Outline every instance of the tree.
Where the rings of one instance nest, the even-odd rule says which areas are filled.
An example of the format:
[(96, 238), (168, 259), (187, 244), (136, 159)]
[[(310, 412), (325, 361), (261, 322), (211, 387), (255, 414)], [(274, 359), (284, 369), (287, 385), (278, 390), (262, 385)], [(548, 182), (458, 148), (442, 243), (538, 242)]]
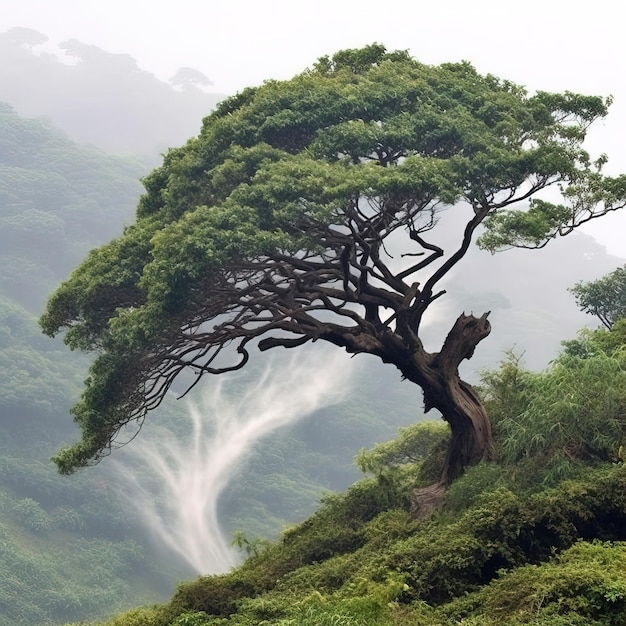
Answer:
[(5, 32), (0, 33), (0, 38), (20, 46), (31, 49), (36, 46), (41, 45), (48, 41), (48, 37), (41, 33), (33, 29), (22, 27), (14, 27)]
[(583, 312), (594, 315), (598, 318), (607, 329), (611, 329), (617, 320), (626, 317), (626, 265), (595, 281), (579, 282), (569, 290), (574, 296), (579, 307)]
[[(270, 81), (225, 100), (205, 119), (200, 135), (165, 156), (163, 165), (147, 176), (135, 223), (120, 238), (92, 252), (51, 298), (40, 323), (50, 336), (65, 328), (68, 346), (98, 352), (81, 400), (72, 411), (83, 432), (82, 440), (54, 457), (62, 473), (96, 461), (110, 450), (121, 427), (153, 410), (184, 371), (196, 373), (185, 394), (204, 376), (236, 370), (246, 365), (251, 349), (293, 348), (322, 339), (355, 354), (366, 353), (398, 367), (403, 377), (423, 388), (425, 410), (438, 409), (451, 428), (450, 444), (440, 481), (418, 497), (437, 499), (447, 484), (467, 467), (491, 455), (491, 424), (476, 391), (459, 377), (458, 366), (490, 332), (488, 316), (459, 315), (438, 353), (427, 352), (419, 335), (424, 314), (445, 292), (439, 284), (465, 255), (479, 228), (483, 226), (482, 245), (491, 250), (512, 246), (539, 247), (588, 220), (625, 205), (626, 177), (608, 178), (601, 173), (604, 157), (592, 162), (582, 146), (589, 124), (606, 114), (609, 102), (598, 97), (540, 92), (530, 97), (522, 87), (490, 75), (482, 76), (468, 63), (425, 66), (403, 52), (389, 52), (377, 44), (324, 57), (312, 68), (286, 82)], [(448, 251), (437, 240), (439, 219), (443, 211), (452, 212), (460, 233)], [(551, 187), (562, 190), (563, 204), (554, 204), (536, 194)]]
[(169, 83), (174, 86), (183, 89), (200, 89), (208, 87), (212, 85), (212, 82), (202, 73), (194, 68), (186, 67), (182, 67), (169, 79)]

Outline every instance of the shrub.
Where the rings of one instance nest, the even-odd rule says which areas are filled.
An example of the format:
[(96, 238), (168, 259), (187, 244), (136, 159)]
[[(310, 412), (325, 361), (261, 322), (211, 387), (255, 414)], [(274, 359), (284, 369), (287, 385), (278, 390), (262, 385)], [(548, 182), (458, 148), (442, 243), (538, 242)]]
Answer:
[(190, 613), (186, 613), (180, 616), (174, 620), (171, 624), (171, 626), (205, 626), (210, 623), (209, 621), (209, 617), (206, 613), (202, 612), (194, 612)]
[(506, 484), (505, 472), (501, 466), (495, 463), (483, 462), (476, 466), (468, 469), (465, 474), (455, 481), (448, 489), (445, 495), (445, 507), (453, 511), (462, 511), (470, 507), (483, 492), (492, 491), (498, 487)]
[(528, 624), (554, 626), (567, 624), (621, 626), (626, 622), (626, 543), (579, 542), (544, 564), (522, 566), (511, 572), (502, 572), (502, 576), (481, 590), (469, 596), (455, 601), (442, 609), (441, 613), (456, 623), (482, 625), (486, 626)]
[(449, 426), (443, 421), (423, 421), (404, 428), (399, 428), (399, 436), (394, 440), (377, 445), (370, 450), (361, 449), (356, 458), (357, 464), (363, 473), (378, 476), (387, 472), (390, 468), (409, 463), (417, 463), (426, 459), (433, 449), (448, 441), (450, 435)]
[(497, 371), (483, 375), (482, 393), (493, 422), (495, 436), (501, 459), (512, 466), (531, 460), (525, 467), (532, 475), (553, 484), (564, 477), (575, 477), (577, 461), (597, 463), (618, 461), (620, 447), (626, 443), (626, 349), (602, 350), (592, 334), (583, 345), (589, 350), (581, 356), (567, 349), (544, 373), (536, 374), (524, 371), (516, 357), (510, 355)]
[(67, 506), (59, 507), (54, 508), (51, 517), (54, 525), (58, 527), (73, 531), (85, 531), (86, 525), (80, 513), (74, 508)]
[(162, 626), (163, 622), (161, 618), (161, 610), (157, 607), (151, 608), (145, 607), (127, 611), (103, 623), (102, 626)]
[(217, 576), (202, 576), (195, 581), (180, 584), (165, 612), (170, 621), (185, 613), (192, 612), (197, 613), (201, 612), (213, 616), (227, 616), (236, 612), (237, 604), (240, 599), (255, 595), (256, 589), (243, 577), (235, 572)]
[(386, 567), (406, 574), (406, 581), (410, 588), (403, 596), (404, 601), (423, 600), (433, 604), (440, 604), (477, 589), (493, 580), (502, 568), (510, 568), (547, 559), (557, 551), (567, 549), (580, 539), (626, 540), (626, 493), (623, 488), (626, 477), (626, 469), (620, 465), (588, 472), (585, 481), (568, 481), (555, 488), (533, 494), (515, 493), (503, 486), (479, 495), (471, 507), (451, 521), (441, 516), (420, 524), (413, 535), (394, 543), (387, 551), (383, 561)]

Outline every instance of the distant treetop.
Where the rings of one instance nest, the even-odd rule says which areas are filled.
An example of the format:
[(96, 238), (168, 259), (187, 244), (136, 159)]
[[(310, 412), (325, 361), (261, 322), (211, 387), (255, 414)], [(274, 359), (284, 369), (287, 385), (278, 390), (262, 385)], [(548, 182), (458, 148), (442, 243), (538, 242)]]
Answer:
[(202, 72), (190, 67), (181, 67), (169, 80), (170, 84), (176, 87), (180, 87), (184, 89), (193, 88), (198, 88), (207, 87), (213, 84)]

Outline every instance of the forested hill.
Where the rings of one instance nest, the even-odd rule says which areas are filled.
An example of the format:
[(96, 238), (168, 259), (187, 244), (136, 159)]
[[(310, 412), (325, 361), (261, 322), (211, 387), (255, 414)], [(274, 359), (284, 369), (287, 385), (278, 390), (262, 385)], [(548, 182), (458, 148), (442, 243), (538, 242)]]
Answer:
[(132, 57), (125, 54), (114, 54), (76, 40), (63, 42), (53, 54), (46, 47), (48, 40), (44, 34), (25, 28), (15, 28), (0, 34), (0, 100), (10, 103), (20, 115), (49, 117), (75, 141), (91, 143), (112, 152), (138, 154), (149, 158), (153, 164), (158, 154), (180, 144), (198, 132), (201, 120), (223, 96), (204, 91), (211, 81), (192, 68), (183, 68), (168, 82), (163, 82), (149, 72), (140, 69)]
[(128, 607), (137, 592), (150, 601), (171, 589), (171, 575), (160, 574), (152, 562), (144, 563), (147, 546), (144, 536), (125, 512), (119, 498), (107, 488), (111, 476), (99, 469), (70, 482), (59, 477), (49, 459), (58, 447), (76, 435), (69, 411), (85, 375), (87, 359), (67, 352), (60, 341), (51, 341), (42, 335), (36, 320), (49, 291), (64, 278), (91, 247), (118, 235), (132, 217), (141, 187), (139, 178), (147, 168), (138, 159), (111, 156), (96, 148), (78, 146), (46, 120), (20, 118), (7, 103), (0, 104), (0, 625), (5, 626), (59, 623), (91, 612), (105, 615), (113, 606)]
[(139, 179), (146, 171), (146, 166), (134, 157), (113, 157), (95, 148), (78, 146), (46, 120), (21, 118), (7, 103), (0, 103), (0, 253), (3, 270), (0, 286), (4, 294), (11, 297), (34, 313), (39, 313), (49, 291), (65, 277), (90, 248), (119, 234), (123, 225), (133, 219), (134, 207), (141, 190)]
[(46, 120), (21, 118), (7, 103), (0, 103), (0, 289), (3, 374), (1, 384), (0, 405), (6, 408), (7, 402), (22, 413), (29, 407), (45, 406), (54, 411), (67, 410), (69, 395), (77, 390), (68, 385), (78, 374), (68, 375), (68, 369), (77, 359), (55, 358), (53, 350), (61, 345), (42, 337), (36, 322), (48, 294), (92, 247), (119, 235), (124, 224), (132, 220), (135, 205), (141, 190), (139, 179), (147, 167), (135, 158), (111, 156), (96, 148), (78, 146)]

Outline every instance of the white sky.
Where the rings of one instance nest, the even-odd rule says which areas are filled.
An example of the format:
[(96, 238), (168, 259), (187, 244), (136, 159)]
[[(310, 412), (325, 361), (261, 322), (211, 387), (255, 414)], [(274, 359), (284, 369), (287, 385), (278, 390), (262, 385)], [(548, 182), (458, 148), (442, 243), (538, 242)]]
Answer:
[[(571, 91), (616, 97), (610, 116), (593, 131), (589, 147), (592, 153), (608, 152), (610, 173), (626, 172), (626, 82), (623, 75), (626, 58), (626, 29), (620, 1), (612, 0), (525, 0), (521, 1), (491, 0), (393, 0), (387, 3), (367, 0), (0, 0), (0, 32), (18, 26), (33, 28), (48, 36), (54, 44), (73, 37), (111, 52), (129, 53), (141, 67), (166, 80), (181, 66), (191, 66), (209, 76), (216, 92), (231, 93), (269, 78), (286, 79), (311, 65), (319, 56), (378, 41), (391, 49), (408, 49), (413, 56), (428, 64), (467, 59), (483, 73), (489, 72), (527, 86), (531, 90)], [(613, 253), (626, 259), (626, 211), (600, 219), (587, 229)]]

